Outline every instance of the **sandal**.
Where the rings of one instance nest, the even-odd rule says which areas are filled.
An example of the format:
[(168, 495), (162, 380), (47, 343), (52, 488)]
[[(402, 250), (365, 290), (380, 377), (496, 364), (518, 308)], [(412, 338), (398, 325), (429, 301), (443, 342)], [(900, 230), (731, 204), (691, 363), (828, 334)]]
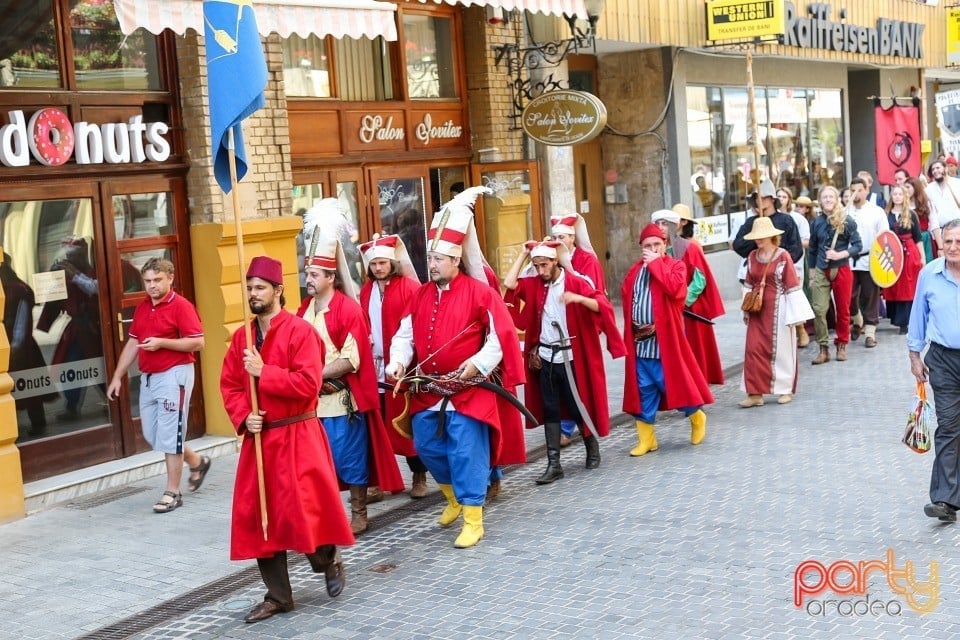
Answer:
[(211, 459), (206, 456), (201, 456), (201, 463), (196, 467), (192, 467), (189, 469), (191, 473), (197, 473), (200, 475), (196, 478), (188, 478), (188, 489), (191, 493), (197, 491), (201, 486), (211, 466)]
[[(180, 495), (171, 491), (165, 491), (162, 495), (161, 499), (153, 505), (153, 511), (156, 513), (167, 513), (177, 508), (183, 504), (181, 493)], [(164, 501), (165, 496), (172, 499), (169, 501)]]

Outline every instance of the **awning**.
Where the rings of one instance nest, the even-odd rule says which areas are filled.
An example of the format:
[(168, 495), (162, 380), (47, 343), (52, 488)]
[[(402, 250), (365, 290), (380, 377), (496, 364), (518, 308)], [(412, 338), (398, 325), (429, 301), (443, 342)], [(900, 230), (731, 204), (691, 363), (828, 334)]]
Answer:
[[(359, 38), (364, 36), (371, 38), (381, 36), (390, 41), (397, 40), (395, 16), (396, 4), (371, 0), (253, 0), (259, 32), (265, 36), (275, 32), (285, 38), (294, 33), (303, 37), (310, 35)], [(141, 27), (157, 35), (166, 28), (182, 35), (189, 27), (202, 34), (204, 30), (203, 21), (202, 0), (113, 0), (122, 33), (128, 34)]]
[(535, 13), (560, 16), (564, 14), (573, 15), (583, 18), (588, 16), (583, 0), (418, 0), (422, 3), (429, 3), (471, 6), (489, 6), (506, 10), (524, 10)]

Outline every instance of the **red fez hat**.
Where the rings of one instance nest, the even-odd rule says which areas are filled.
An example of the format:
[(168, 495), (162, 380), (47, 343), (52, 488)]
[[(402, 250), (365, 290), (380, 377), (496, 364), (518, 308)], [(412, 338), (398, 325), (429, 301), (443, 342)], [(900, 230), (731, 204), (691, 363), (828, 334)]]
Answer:
[(275, 259), (267, 256), (256, 256), (251, 262), (246, 274), (246, 279), (257, 277), (269, 282), (276, 286), (283, 283), (283, 275), (281, 262)]
[(666, 240), (666, 236), (663, 230), (655, 223), (650, 223), (644, 227), (641, 233), (639, 242), (642, 244), (644, 240), (651, 237), (655, 237), (665, 241)]
[(950, 165), (958, 166), (958, 159), (953, 156), (948, 156), (945, 161), (945, 164)]

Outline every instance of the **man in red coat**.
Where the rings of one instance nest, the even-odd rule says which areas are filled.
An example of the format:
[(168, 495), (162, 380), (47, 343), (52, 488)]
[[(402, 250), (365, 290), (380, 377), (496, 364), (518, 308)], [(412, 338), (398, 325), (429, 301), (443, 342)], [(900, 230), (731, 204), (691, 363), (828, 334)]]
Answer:
[[(677, 211), (664, 209), (654, 212), (650, 220), (657, 224), (667, 236), (667, 254), (684, 263), (687, 275), (687, 292), (684, 307), (701, 317), (712, 320), (725, 314), (723, 301), (714, 277), (702, 249), (697, 242), (680, 237), (679, 230), (681, 216)], [(709, 384), (724, 384), (723, 370), (713, 326), (706, 322), (684, 315), (683, 319), (685, 335), (706, 379)]]
[(322, 387), (317, 412), (330, 440), (338, 479), (350, 490), (351, 526), (355, 535), (367, 530), (367, 486), (373, 484), (388, 492), (403, 491), (403, 483), (381, 415), (376, 371), (371, 348), (370, 330), (354, 292), (344, 254), (337, 235), (325, 232), (324, 219), (312, 216), (316, 210), (322, 216), (322, 208), (314, 207), (304, 218), (304, 236), (307, 249), (305, 271), (308, 296), (297, 313), (317, 330), (325, 347)]
[[(371, 329), (372, 350), (378, 382), (384, 382), (384, 359), (389, 356), (391, 342), (399, 326), (401, 318), (410, 300), (420, 285), (415, 269), (408, 255), (402, 239), (398, 235), (376, 236), (372, 240), (359, 246), (360, 252), (368, 277), (360, 291), (360, 306)], [(394, 453), (405, 457), (409, 468), (413, 475), (410, 497), (419, 499), (427, 495), (426, 467), (416, 454), (412, 439), (401, 434), (393, 425), (393, 420), (403, 413), (405, 406), (404, 397), (379, 390), (385, 425)]]
[[(517, 305), (522, 300), (521, 325), (525, 328), (526, 386), (526, 404), (543, 424), (548, 455), (548, 465), (544, 473), (536, 480), (537, 484), (548, 484), (563, 477), (560, 455), (561, 419), (564, 409), (567, 416), (581, 425), (586, 452), (586, 469), (598, 469), (601, 460), (597, 435), (606, 436), (610, 432), (603, 358), (599, 339), (602, 308), (612, 314), (612, 306), (606, 296), (571, 268), (565, 246), (558, 241), (527, 242), (505, 278), (506, 303)], [(520, 277), (521, 270), (529, 255), (537, 275)], [(614, 358), (625, 356), (620, 335), (609, 343), (620, 348), (610, 350)], [(578, 398), (588, 415), (584, 417), (578, 405)], [(596, 433), (591, 433), (588, 424), (594, 425)], [(568, 370), (573, 372), (573, 381), (568, 378)]]
[(642, 257), (627, 273), (621, 289), (624, 318), (624, 342), (634, 348), (627, 349), (623, 409), (637, 418), (638, 445), (629, 453), (634, 457), (658, 449), (654, 426), (657, 410), (680, 409), (691, 421), (691, 444), (699, 444), (706, 435), (706, 416), (701, 407), (713, 402), (713, 397), (694, 355), (684, 336), (682, 313), (687, 293), (687, 278), (685, 264), (666, 255), (666, 235), (656, 224), (650, 223), (641, 232)]
[(475, 546), (484, 535), (482, 516), (491, 465), (507, 464), (523, 454), (501, 448), (511, 442), (503, 437), (496, 395), (491, 391), (468, 383), (480, 377), (489, 378), (498, 368), (504, 388), (523, 383), (521, 357), (515, 326), (501, 298), (487, 283), (473, 221), (473, 204), (478, 192), (490, 193), (485, 187), (472, 187), (457, 196), (435, 216), (428, 238), (428, 270), (431, 280), (417, 291), (392, 341), (387, 375), (402, 381), (416, 359), (416, 367), (410, 373), (440, 380), (412, 395), (410, 407), (415, 447), (448, 501), (439, 521), (441, 526), (451, 526), (463, 513), (464, 525), (454, 547), (463, 548)]
[[(223, 363), (220, 386), (227, 414), (243, 439), (236, 475), (233, 500), (230, 559), (237, 560), (256, 558), (267, 592), (263, 601), (248, 613), (245, 622), (256, 622), (295, 608), (287, 568), (287, 549), (305, 554), (315, 572), (323, 572), (329, 596), (338, 596), (344, 587), (343, 563), (336, 545), (350, 545), (355, 542), (342, 507), (328, 441), (316, 418), (317, 397), (321, 385), (323, 348), (315, 329), (284, 309), (282, 264), (270, 257), (255, 257), (246, 274), (249, 306), (256, 316), (250, 328), (256, 345), (247, 345), (244, 329), (236, 331)], [(261, 439), (268, 533), (263, 536), (254, 435), (259, 433)], [(255, 378), (259, 412), (252, 411), (250, 378)]]

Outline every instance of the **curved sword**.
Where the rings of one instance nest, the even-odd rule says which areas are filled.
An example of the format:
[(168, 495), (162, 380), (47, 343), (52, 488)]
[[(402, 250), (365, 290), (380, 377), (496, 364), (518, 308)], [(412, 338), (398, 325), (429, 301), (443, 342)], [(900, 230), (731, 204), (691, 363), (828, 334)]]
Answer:
[[(568, 384), (576, 406), (586, 427), (595, 435), (599, 436), (590, 416), (581, 398), (576, 382), (568, 353), (568, 349), (561, 349), (565, 373), (568, 379)], [(571, 339), (566, 337), (562, 328), (557, 321), (551, 321), (551, 325), (556, 329), (560, 336), (561, 340), (561, 345), (569, 347)]]
[[(525, 417), (532, 426), (541, 426), (533, 415), (529, 410), (518, 398), (507, 391), (502, 387), (486, 380), (471, 381), (470, 385), (474, 385), (492, 392), (505, 399)], [(403, 382), (410, 384), (426, 383), (434, 380), (428, 376), (419, 375), (404, 378)], [(395, 391), (396, 387), (385, 382), (378, 382), (379, 387), (386, 390)], [(401, 389), (401, 391), (413, 392), (413, 388), (409, 387), (406, 389)]]

